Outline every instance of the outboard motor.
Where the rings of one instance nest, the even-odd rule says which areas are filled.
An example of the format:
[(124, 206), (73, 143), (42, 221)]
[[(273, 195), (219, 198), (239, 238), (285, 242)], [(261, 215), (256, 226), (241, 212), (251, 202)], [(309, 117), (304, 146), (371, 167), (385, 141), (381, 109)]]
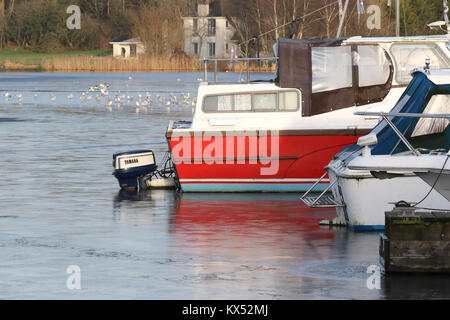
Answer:
[(141, 178), (153, 172), (157, 169), (155, 158), (152, 150), (134, 150), (136, 151), (131, 151), (113, 154), (113, 164), (114, 170), (113, 174), (118, 180), (121, 188), (135, 188), (139, 189), (140, 185), (139, 185)]

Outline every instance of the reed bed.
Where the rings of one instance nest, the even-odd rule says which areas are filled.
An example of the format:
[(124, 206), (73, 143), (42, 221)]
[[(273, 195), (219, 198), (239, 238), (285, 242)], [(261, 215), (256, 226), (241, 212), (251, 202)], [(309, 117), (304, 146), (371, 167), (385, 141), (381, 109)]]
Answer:
[(23, 61), (12, 61), (6, 60), (3, 64), (3, 69), (7, 71), (16, 71), (35, 70), (41, 70), (41, 66), (39, 65), (28, 64), (27, 62)]
[[(171, 57), (160, 55), (142, 55), (137, 58), (124, 59), (105, 56), (73, 55), (75, 56), (59, 56), (43, 58), (41, 62), (31, 64), (27, 61), (15, 61), (5, 60), (3, 64), (3, 69), (8, 71), (21, 70), (38, 70), (52, 72), (202, 72), (204, 69), (203, 61), (184, 55), (175, 55)], [(242, 62), (231, 64), (227, 62), (219, 62), (217, 71), (246, 72), (246, 65)], [(250, 63), (250, 72), (271, 72), (275, 69), (274, 65), (255, 63)], [(214, 63), (210, 63), (207, 70), (214, 71)]]
[(133, 58), (127, 59), (108, 57), (77, 56), (63, 57), (57, 57), (44, 60), (42, 64), (42, 69), (46, 71), (84, 72), (88, 71), (95, 72), (129, 72), (152, 71), (199, 71), (201, 67), (200, 61), (186, 57), (176, 57), (142, 55), (138, 58)]

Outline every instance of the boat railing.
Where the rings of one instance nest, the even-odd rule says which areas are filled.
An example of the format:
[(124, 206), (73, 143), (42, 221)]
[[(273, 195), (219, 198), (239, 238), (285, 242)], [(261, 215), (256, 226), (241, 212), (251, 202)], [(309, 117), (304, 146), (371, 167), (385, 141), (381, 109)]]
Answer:
[(218, 62), (228, 62), (231, 64), (241, 62), (245, 62), (246, 66), (247, 84), (251, 82), (250, 77), (250, 62), (256, 61), (260, 62), (265, 61), (271, 62), (275, 61), (276, 62), (278, 61), (278, 57), (274, 57), (252, 58), (206, 58), (206, 56), (203, 60), (204, 66), (204, 81), (208, 83), (208, 67), (210, 63), (214, 63), (214, 83), (218, 84)]
[(414, 153), (414, 155), (419, 156), (422, 154), (412, 146), (407, 139), (389, 118), (390, 117), (398, 117), (421, 118), (444, 119), (450, 119), (450, 114), (434, 114), (412, 113), (393, 113), (387, 112), (389, 113), (383, 112), (356, 112), (353, 114), (364, 116), (378, 116), (382, 118), (393, 130), (410, 151)]
[[(354, 115), (369, 116), (375, 116), (382, 117), (388, 124), (413, 154), (417, 156), (421, 155), (420, 151), (414, 148), (396, 126), (392, 122), (388, 117), (398, 117), (421, 118), (444, 119), (450, 119), (450, 114), (433, 114), (411, 113), (397, 113), (375, 112), (355, 112)], [(311, 193), (316, 193), (315, 189), (317, 185), (325, 179), (327, 175), (327, 170), (303, 195), (299, 198), (308, 206), (312, 208), (344, 207), (345, 205), (341, 203), (331, 195), (326, 195), (329, 191), (337, 182), (337, 179), (332, 183), (318, 196), (310, 196)]]

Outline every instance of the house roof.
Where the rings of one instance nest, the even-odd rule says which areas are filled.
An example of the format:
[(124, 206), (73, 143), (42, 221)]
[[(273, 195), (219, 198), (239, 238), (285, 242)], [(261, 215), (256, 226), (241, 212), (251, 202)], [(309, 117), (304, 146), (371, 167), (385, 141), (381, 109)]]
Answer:
[(111, 44), (140, 44), (143, 42), (139, 39), (141, 38), (130, 38), (132, 39), (128, 39), (123, 41), (118, 41), (108, 42)]

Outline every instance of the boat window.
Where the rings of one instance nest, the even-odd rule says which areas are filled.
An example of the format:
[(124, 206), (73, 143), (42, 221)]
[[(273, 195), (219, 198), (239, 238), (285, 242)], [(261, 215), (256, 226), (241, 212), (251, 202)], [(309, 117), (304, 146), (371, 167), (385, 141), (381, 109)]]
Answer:
[(232, 111), (233, 109), (233, 101), (232, 103), (233, 96), (231, 95), (227, 95), (225, 96), (218, 96), (217, 106), (217, 110), (220, 111)]
[(282, 111), (290, 111), (297, 110), (298, 106), (298, 92), (288, 91), (286, 92), (281, 92), (279, 95), (279, 110)]
[(291, 112), (299, 110), (299, 103), (300, 99), (298, 91), (281, 91), (279, 92), (255, 93), (235, 94), (223, 95), (205, 96), (202, 109), (206, 113), (237, 112)]
[(275, 111), (277, 108), (277, 94), (275, 93), (265, 93), (263, 94), (254, 94), (254, 102), (253, 106), (255, 111)]
[(358, 48), (358, 52), (356, 56), (356, 62), (358, 66), (359, 87), (363, 87), (379, 85), (385, 84), (389, 80), (390, 74), (390, 69), (391, 63), (386, 56), (385, 52), (382, 48), (378, 46), (368, 45), (359, 45)]
[(252, 94), (239, 94), (235, 95), (235, 110), (238, 111), (250, 111), (252, 110), (251, 95)]
[(351, 46), (339, 46), (337, 47), (315, 47), (311, 48), (312, 60), (312, 93), (335, 90), (342, 88), (353, 87), (352, 70), (352, 63)]
[(231, 111), (233, 110), (232, 99), (232, 95), (227, 95), (229, 96), (210, 96), (206, 97), (204, 101), (203, 108), (205, 112), (218, 112)]
[[(411, 137), (421, 136), (425, 135), (443, 133), (448, 126), (450, 121), (447, 119), (443, 119), (421, 118), (418, 122), (413, 133), (412, 133)], [(425, 109), (423, 113), (426, 114), (446, 114), (450, 113), (450, 95), (434, 95), (430, 100)]]
[(396, 81), (402, 84), (408, 84), (412, 78), (411, 72), (415, 69), (423, 70), (427, 58), (430, 58), (430, 69), (442, 69), (450, 67), (450, 63), (448, 59), (438, 46), (436, 44), (422, 43), (414, 43), (412, 44), (394, 44), (391, 48), (391, 52), (394, 57), (396, 65)]

